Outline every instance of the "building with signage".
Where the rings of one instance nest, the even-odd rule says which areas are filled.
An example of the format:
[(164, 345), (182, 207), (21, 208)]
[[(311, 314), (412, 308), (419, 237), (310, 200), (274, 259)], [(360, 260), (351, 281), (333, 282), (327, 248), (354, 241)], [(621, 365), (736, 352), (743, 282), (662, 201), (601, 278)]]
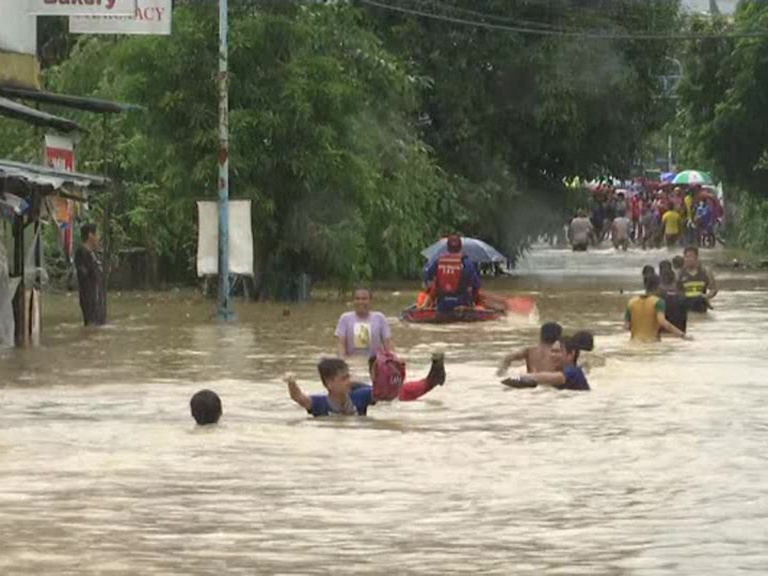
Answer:
[[(2, 0), (2, 17), (0, 21), (0, 117), (28, 123), (45, 129), (46, 153), (41, 165), (24, 164), (0, 159), (0, 346), (36, 344), (41, 330), (41, 289), (45, 272), (42, 249), (41, 229), (43, 221), (51, 221), (59, 226), (70, 248), (73, 243), (75, 206), (84, 203), (92, 192), (108, 192), (110, 181), (107, 177), (77, 173), (73, 136), (83, 132), (77, 123), (39, 109), (51, 105), (102, 114), (117, 114), (137, 107), (98, 99), (51, 93), (41, 90), (39, 65), (36, 53), (36, 16), (30, 14), (29, 9), (37, 4), (49, 10), (53, 4), (42, 0)], [(105, 10), (122, 7), (119, 17), (135, 15), (136, 0), (95, 0), (93, 5)], [(62, 3), (53, 9), (60, 9), (69, 3)]]

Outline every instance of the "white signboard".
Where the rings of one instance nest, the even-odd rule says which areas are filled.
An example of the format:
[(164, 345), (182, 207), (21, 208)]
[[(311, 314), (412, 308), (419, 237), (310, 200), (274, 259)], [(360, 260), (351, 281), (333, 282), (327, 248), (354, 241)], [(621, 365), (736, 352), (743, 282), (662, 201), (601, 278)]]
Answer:
[(90, 34), (126, 34), (149, 35), (171, 35), (172, 0), (136, 0), (136, 10), (132, 16), (72, 16), (69, 20), (69, 33)]
[(0, 0), (0, 50), (35, 55), (37, 38), (36, 33), (36, 18), (27, 14), (26, 6), (27, 0)]
[(136, 0), (26, 0), (28, 13), (40, 16), (67, 16), (78, 15), (103, 16), (116, 15), (129, 16), (135, 13), (136, 5)]
[[(231, 200), (229, 204), (229, 266), (231, 274), (235, 274), (253, 276), (253, 240), (251, 224), (251, 200)], [(198, 201), (199, 228), (198, 235), (197, 268), (198, 276), (213, 275), (218, 274), (218, 204), (214, 201)]]

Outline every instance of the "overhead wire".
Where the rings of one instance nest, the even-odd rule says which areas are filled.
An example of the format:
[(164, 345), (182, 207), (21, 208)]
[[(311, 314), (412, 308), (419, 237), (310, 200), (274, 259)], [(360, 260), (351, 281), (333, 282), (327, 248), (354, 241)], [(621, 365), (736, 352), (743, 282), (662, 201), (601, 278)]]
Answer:
[(515, 17), (511, 17), (488, 13), (456, 6), (439, 0), (424, 0), (426, 3), (438, 6), (444, 10), (451, 12), (461, 13), (481, 18), (504, 23), (508, 23), (516, 25), (558, 30), (563, 29), (553, 24), (545, 22), (528, 20)]
[(647, 32), (639, 33), (630, 33), (616, 32), (606, 33), (568, 29), (557, 29), (553, 30), (532, 28), (520, 25), (510, 25), (487, 22), (434, 13), (398, 5), (394, 5), (375, 0), (357, 0), (362, 4), (386, 10), (459, 25), (476, 27), (491, 30), (509, 32), (537, 36), (553, 36), (602, 40), (693, 40), (708, 39), (761, 37), (768, 36), (768, 30), (760, 31), (754, 31), (711, 33), (697, 33), (687, 32), (671, 34), (667, 33), (660, 34)]

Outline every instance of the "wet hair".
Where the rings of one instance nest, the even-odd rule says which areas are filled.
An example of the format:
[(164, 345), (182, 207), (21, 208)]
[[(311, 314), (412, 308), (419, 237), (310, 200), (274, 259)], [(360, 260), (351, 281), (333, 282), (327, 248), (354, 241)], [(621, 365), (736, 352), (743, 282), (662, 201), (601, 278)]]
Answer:
[(646, 292), (651, 293), (657, 291), (659, 287), (660, 283), (659, 277), (655, 273), (651, 275), (644, 276), (644, 285)]
[(574, 352), (578, 353), (580, 351), (579, 342), (573, 337), (566, 337), (561, 340), (562, 346), (566, 354), (569, 354)]
[(594, 335), (589, 331), (579, 331), (572, 335), (569, 340), (573, 341), (578, 347), (578, 350), (583, 351), (591, 352), (594, 348)]
[(691, 253), (695, 254), (698, 258), (699, 252), (698, 247), (694, 246), (687, 246), (684, 250), (684, 255)]
[(547, 344), (553, 344), (561, 339), (562, 335), (562, 329), (561, 325), (555, 322), (547, 322), (541, 326), (540, 333), (540, 342)]
[(591, 352), (594, 348), (594, 337), (592, 333), (588, 331), (580, 331), (571, 336), (561, 339), (561, 344), (565, 354), (567, 355), (573, 353), (574, 355), (574, 362), (577, 362), (581, 351), (586, 351)]
[(676, 277), (673, 267), (672, 263), (668, 260), (664, 260), (659, 263), (659, 272), (660, 280), (661, 284), (668, 285), (675, 283)]
[(97, 225), (93, 223), (87, 223), (82, 225), (80, 229), (80, 235), (82, 243), (86, 242), (91, 234), (95, 234), (97, 231)]
[(677, 269), (677, 270), (681, 269), (684, 265), (684, 259), (682, 256), (676, 255), (672, 260), (672, 265), (673, 269)]
[(222, 414), (222, 405), (219, 396), (214, 392), (207, 389), (199, 391), (193, 395), (190, 401), (190, 407), (192, 415), (198, 425), (208, 425), (217, 423)]
[(645, 265), (642, 270), (642, 276), (644, 280), (647, 276), (651, 276), (656, 274), (655, 269), (650, 265)]
[(666, 286), (674, 285), (677, 279), (676, 275), (673, 269), (670, 267), (669, 269), (665, 269), (660, 271), (660, 282)]
[(317, 366), (319, 374), (324, 386), (327, 386), (327, 381), (331, 380), (343, 372), (349, 371), (348, 364), (343, 360), (339, 358), (323, 358), (318, 364)]
[(561, 339), (561, 344), (565, 355), (574, 354), (574, 363), (578, 361), (579, 356), (581, 348), (580, 349), (579, 343), (576, 338), (572, 336)]

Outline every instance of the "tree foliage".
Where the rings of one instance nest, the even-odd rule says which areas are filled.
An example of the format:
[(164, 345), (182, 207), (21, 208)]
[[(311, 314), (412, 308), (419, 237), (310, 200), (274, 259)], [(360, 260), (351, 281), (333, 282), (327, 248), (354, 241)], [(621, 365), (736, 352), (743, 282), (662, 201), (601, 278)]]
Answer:
[[(362, 278), (414, 275), (422, 265), (420, 250), (448, 231), (478, 235), (513, 254), (532, 236), (562, 222), (563, 176), (625, 172), (645, 134), (659, 125), (656, 76), (669, 47), (659, 42), (528, 36), (412, 17), (344, 3), (241, 2), (231, 7), (230, 66), (231, 196), (252, 200), (257, 266), (269, 284), (301, 271), (347, 283)], [(44, 79), (49, 90), (136, 103), (144, 108), (103, 121), (88, 115), (76, 116), (90, 131), (79, 148), (80, 169), (108, 173), (122, 184), (110, 214), (116, 244), (145, 246), (160, 258), (166, 279), (180, 279), (193, 275), (196, 221), (194, 200), (217, 197), (217, 14), (214, 4), (176, 6), (172, 37), (62, 37), (60, 27), (48, 24), (56, 34)], [(640, 3), (629, 0), (526, 2), (447, 0), (440, 5), (507, 18), (525, 18), (552, 27), (605, 31), (670, 30), (676, 25), (677, 1), (659, 0)], [(3, 153), (29, 160), (37, 153), (30, 130), (5, 120), (0, 126)]]
[[(765, 228), (766, 200), (768, 193), (768, 67), (768, 36), (746, 36), (737, 38), (722, 38), (701, 40), (688, 45), (683, 62), (685, 74), (678, 91), (680, 100), (677, 122), (679, 132), (685, 135), (684, 156), (689, 163), (712, 168), (733, 193), (729, 199), (741, 204), (739, 235), (743, 244), (764, 252), (768, 250), (768, 235)], [(732, 22), (721, 18), (693, 21), (692, 30), (706, 32), (749, 32), (764, 31), (768, 25), (768, 6), (764, 2), (744, 1), (740, 5)]]
[[(391, 50), (414, 64), (416, 72), (432, 80), (423, 94), (424, 138), (435, 150), (441, 164), (463, 181), (461, 201), (470, 216), (467, 229), (492, 240), (512, 252), (530, 236), (563, 223), (563, 177), (627, 174), (644, 136), (664, 122), (663, 107), (658, 104), (658, 76), (671, 47), (669, 42), (591, 39), (553, 34), (546, 36), (514, 34), (436, 20), (404, 16), (376, 8), (368, 9)], [(609, 33), (670, 32), (677, 26), (678, 3), (664, 0), (639, 3), (631, 0), (594, 1), (510, 2), (502, 0), (445, 0), (443, 14), (478, 20), (509, 23), (543, 22), (543, 29)]]

